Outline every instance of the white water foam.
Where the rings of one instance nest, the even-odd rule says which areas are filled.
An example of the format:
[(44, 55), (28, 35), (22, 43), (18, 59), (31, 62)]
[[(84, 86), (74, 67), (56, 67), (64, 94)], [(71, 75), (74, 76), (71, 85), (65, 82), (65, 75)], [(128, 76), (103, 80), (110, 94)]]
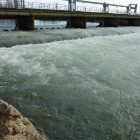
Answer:
[(2, 32), (4, 33), (0, 34), (0, 47), (11, 47), (16, 45), (29, 44), (34, 44), (47, 43), (57, 41), (67, 40), (83, 38), (90, 38), (96, 36), (106, 36), (117, 35), (126, 34), (135, 33), (139, 32), (138, 27), (121, 27), (117, 28), (101, 28), (77, 29), (71, 29), (49, 30), (44, 30), (28, 31), (6, 32)]
[[(80, 36), (80, 32), (86, 36), (91, 33), (98, 35), (100, 34), (109, 36), (96, 36), (83, 39), (57, 41), (49, 43), (39, 44), (18, 45), (11, 48), (0, 48), (0, 94), (2, 98), (17, 106), (22, 113), (28, 117), (35, 118), (42, 126), (51, 139), (58, 140), (56, 139), (65, 140), (77, 140), (108, 139), (120, 139), (124, 136), (128, 138), (131, 128), (135, 124), (139, 124), (140, 90), (140, 71), (140, 49), (139, 51), (140, 43), (140, 27), (131, 28), (107, 28), (95, 29), (93, 33), (93, 30), (75, 30), (75, 31), (75, 35)], [(74, 31), (74, 30), (68, 30), (64, 33), (68, 36), (68, 31)], [(21, 32), (21, 36), (27, 32)], [(53, 31), (54, 34), (58, 35), (56, 31)], [(107, 30), (107, 33), (103, 32)], [(98, 30), (101, 33), (97, 33)], [(116, 136), (116, 131), (118, 135)]]

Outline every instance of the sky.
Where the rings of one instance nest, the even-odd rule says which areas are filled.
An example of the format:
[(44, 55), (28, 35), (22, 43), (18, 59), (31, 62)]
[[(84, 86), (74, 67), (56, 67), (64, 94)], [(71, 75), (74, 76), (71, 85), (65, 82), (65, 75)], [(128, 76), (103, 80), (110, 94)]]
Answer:
[[(124, 1), (120, 0), (88, 0), (86, 1), (99, 2), (104, 3), (104, 2), (112, 4), (123, 5), (127, 6), (128, 5), (131, 3), (134, 4), (138, 4), (138, 10), (140, 13), (140, 0), (122, 0)], [(33, 2), (48, 3), (56, 3), (63, 4), (67, 5), (69, 3), (67, 1), (61, 0), (24, 0), (28, 2)], [(77, 6), (81, 6), (96, 7), (102, 7), (102, 5), (89, 4), (81, 3), (77, 2)], [(110, 7), (112, 9), (116, 9), (116, 7)], [(117, 8), (122, 9), (118, 7), (117, 7)], [(125, 10), (123, 7), (122, 11), (124, 9)]]

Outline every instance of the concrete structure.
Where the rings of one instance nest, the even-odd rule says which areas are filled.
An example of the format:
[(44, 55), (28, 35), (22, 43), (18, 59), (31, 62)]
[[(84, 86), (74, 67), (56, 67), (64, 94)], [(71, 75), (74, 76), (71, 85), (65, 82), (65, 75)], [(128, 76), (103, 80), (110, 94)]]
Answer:
[(16, 27), (17, 27), (22, 30), (34, 30), (34, 16), (32, 15), (28, 16), (18, 16), (16, 20)]
[(104, 25), (102, 26), (111, 27), (118, 27), (119, 25), (119, 18), (108, 18), (104, 19)]
[(68, 27), (85, 28), (86, 28), (86, 22), (93, 19), (97, 21), (102, 21), (102, 25), (101, 26), (117, 27), (119, 26), (119, 22), (120, 20), (127, 21), (129, 27), (130, 26), (140, 26), (140, 16), (138, 15), (117, 14), (107, 13), (103, 13), (85, 12), (72, 11), (58, 10), (50, 10), (32, 9), (16, 9), (12, 8), (10, 9), (4, 8), (0, 8), (0, 19), (15, 19), (17, 27), (22, 30), (34, 30), (34, 19), (38, 19), (57, 20), (63, 20), (68, 21)]
[(138, 19), (128, 19), (127, 21), (127, 25), (130, 26), (140, 26), (140, 18)]
[(78, 28), (86, 28), (86, 26), (87, 18), (85, 17), (70, 17), (72, 18), (68, 19), (66, 28), (67, 27), (71, 27)]

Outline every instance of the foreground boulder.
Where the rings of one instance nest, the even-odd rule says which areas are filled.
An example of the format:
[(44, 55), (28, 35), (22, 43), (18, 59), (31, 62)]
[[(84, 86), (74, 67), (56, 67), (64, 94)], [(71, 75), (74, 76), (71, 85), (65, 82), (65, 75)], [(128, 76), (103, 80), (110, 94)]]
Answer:
[(33, 125), (28, 119), (23, 117), (19, 111), (11, 105), (1, 100), (0, 101), (0, 139), (3, 140), (48, 140), (48, 138), (45, 138), (40, 135)]

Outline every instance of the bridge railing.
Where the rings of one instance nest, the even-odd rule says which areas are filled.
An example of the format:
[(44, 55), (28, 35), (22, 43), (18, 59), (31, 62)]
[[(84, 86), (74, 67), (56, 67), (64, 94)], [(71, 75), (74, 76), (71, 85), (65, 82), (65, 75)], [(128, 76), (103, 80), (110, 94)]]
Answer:
[(25, 4), (25, 8), (34, 9), (40, 9), (53, 10), (68, 10), (68, 6), (61, 4), (59, 4), (55, 3), (57, 4), (47, 3), (43, 3), (33, 2), (29, 2)]
[[(28, 9), (39, 9), (54, 10), (66, 10), (68, 11), (69, 9), (67, 5), (60, 4), (56, 3), (47, 3), (31, 2), (24, 2), (24, 0), (0, 0), (0, 8), (10, 8), (25, 9), (25, 8)], [(104, 8), (94, 7), (89, 7), (81, 6), (77, 6), (76, 9), (76, 11), (87, 12), (105, 13), (103, 9)], [(119, 14), (125, 14), (136, 15), (136, 14), (136, 13), (132, 12), (132, 11), (128, 13), (124, 10), (118, 9), (108, 9), (106, 13)], [(140, 12), (138, 13), (137, 14), (138, 15), (140, 15)]]
[(21, 3), (22, 5), (21, 1), (17, 0), (14, 1), (10, 0), (0, 0), (0, 8), (21, 8)]
[[(119, 14), (125, 14), (136, 15), (136, 13), (132, 12), (127, 13), (125, 10), (119, 9), (108, 9), (107, 12), (104, 12), (103, 8), (95, 7), (87, 7), (77, 6), (76, 11), (90, 12), (102, 13), (106, 13)], [(138, 12), (137, 14), (139, 14)]]
[(89, 7), (77, 6), (76, 9), (76, 11), (89, 12), (97, 12), (102, 13), (103, 11), (103, 9), (102, 8), (94, 7)]

